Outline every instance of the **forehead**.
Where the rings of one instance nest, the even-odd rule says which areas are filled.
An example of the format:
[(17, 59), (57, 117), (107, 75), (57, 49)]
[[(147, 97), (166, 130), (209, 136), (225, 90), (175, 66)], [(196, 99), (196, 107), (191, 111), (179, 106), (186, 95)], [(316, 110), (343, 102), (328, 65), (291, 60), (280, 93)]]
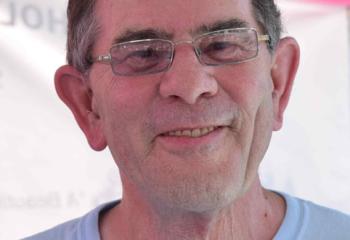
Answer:
[(235, 19), (247, 22), (249, 27), (258, 27), (252, 14), (251, 0), (98, 0), (95, 13), (101, 28), (97, 48), (104, 46), (109, 46), (124, 33), (130, 30), (137, 31), (141, 31), (145, 29), (156, 29), (170, 34), (177, 38), (181, 38), (186, 37), (200, 28), (204, 26), (210, 26), (218, 22), (223, 22), (230, 19)]

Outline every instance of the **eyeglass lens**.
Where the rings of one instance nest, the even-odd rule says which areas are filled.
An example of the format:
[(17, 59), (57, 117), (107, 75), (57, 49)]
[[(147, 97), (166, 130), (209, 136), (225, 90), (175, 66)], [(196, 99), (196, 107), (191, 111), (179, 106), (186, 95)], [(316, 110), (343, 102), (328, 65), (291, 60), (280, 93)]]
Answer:
[(173, 45), (171, 42), (163, 40), (147, 40), (143, 41), (131, 42), (117, 45), (111, 49), (112, 64), (112, 68), (115, 73), (122, 75), (130, 75), (145, 74), (157, 72), (165, 70), (171, 62), (173, 51)]
[[(157, 39), (144, 40), (122, 43), (114, 46), (111, 50), (112, 61), (111, 62), (114, 73), (121, 75), (134, 75), (147, 74), (165, 71), (171, 64), (173, 57), (175, 44), (167, 40)], [(201, 36), (194, 40), (194, 47), (200, 62), (207, 65), (217, 65), (237, 63), (251, 59), (257, 56), (258, 50), (258, 43), (256, 30), (246, 29), (243, 31), (223, 31)]]
[(198, 52), (199, 58), (202, 63), (209, 65), (219, 65), (233, 63), (237, 63), (253, 58), (257, 55), (257, 33), (253, 30), (244, 30), (246, 31), (241, 31), (225, 33), (220, 33), (201, 37), (196, 40), (196, 48)]

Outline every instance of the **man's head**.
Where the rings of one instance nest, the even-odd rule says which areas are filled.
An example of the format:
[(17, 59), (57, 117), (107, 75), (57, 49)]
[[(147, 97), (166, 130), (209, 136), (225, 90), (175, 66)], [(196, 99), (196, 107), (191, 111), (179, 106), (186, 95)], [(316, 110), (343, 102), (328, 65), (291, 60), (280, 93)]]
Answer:
[[(167, 0), (150, 0), (145, 3), (139, 0), (102, 0), (95, 3), (70, 2), (70, 31), (76, 26), (81, 40), (70, 32), (69, 39), (68, 66), (64, 66), (57, 71), (55, 81), (58, 94), (71, 109), (93, 149), (101, 150), (108, 146), (120, 170), (125, 198), (142, 199), (157, 206), (193, 211), (208, 211), (228, 204), (246, 192), (257, 177), (257, 170), (270, 141), (272, 131), (280, 129), (298, 63), (299, 51), (296, 43), (291, 37), (278, 41), (280, 33), (279, 14), (271, 1), (256, 1), (252, 4), (244, 0), (191, 0), (186, 2)], [(149, 38), (177, 42), (174, 58), (169, 69), (157, 73), (126, 76), (115, 74), (110, 65), (91, 62), (98, 56), (106, 55), (111, 47), (117, 43)], [(255, 28), (260, 36), (269, 31), (271, 43), (257, 40), (251, 37), (234, 39), (234, 43), (244, 42), (239, 46), (230, 46), (239, 59), (249, 50), (242, 47), (252, 45), (259, 50), (257, 57), (241, 63), (215, 66), (200, 63), (192, 45), (194, 40), (215, 30), (240, 27)], [(135, 47), (123, 45), (130, 54), (113, 60), (121, 64), (135, 56), (140, 61), (158, 56), (162, 51), (156, 53), (148, 49), (128, 51)], [(232, 51), (225, 51), (228, 42), (220, 37), (221, 42), (217, 42), (217, 38), (210, 39), (207, 51), (219, 52), (219, 62), (231, 57)], [(73, 23), (81, 15), (92, 15), (88, 25)], [(86, 11), (81, 11), (73, 5), (82, 4)], [(89, 75), (84, 74), (89, 68)]]
[[(90, 68), (92, 55), (91, 54), (93, 46), (99, 34), (99, 23), (95, 16), (95, 7), (97, 0), (70, 0), (68, 4), (68, 9), (67, 13), (68, 17), (68, 30), (67, 53), (67, 59), (69, 64), (75, 67), (81, 72), (85, 72)], [(272, 53), (280, 38), (282, 27), (279, 11), (273, 0), (251, 0), (252, 7), (254, 16), (260, 27), (262, 32), (270, 36), (269, 48)]]

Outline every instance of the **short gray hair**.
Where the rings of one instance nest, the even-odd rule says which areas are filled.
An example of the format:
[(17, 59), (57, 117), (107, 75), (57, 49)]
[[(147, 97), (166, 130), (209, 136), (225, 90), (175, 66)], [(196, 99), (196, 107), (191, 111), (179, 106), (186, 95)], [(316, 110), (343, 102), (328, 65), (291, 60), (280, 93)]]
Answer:
[(277, 44), (281, 37), (282, 27), (281, 14), (279, 10), (273, 0), (252, 0), (253, 9), (254, 13), (253, 13), (256, 20), (262, 29), (264, 33), (269, 35), (270, 38), (269, 43), (269, 49), (271, 53), (276, 48)]
[(67, 11), (68, 21), (67, 44), (67, 53), (66, 57), (69, 65), (73, 66), (82, 73), (84, 73), (89, 69), (92, 64), (91, 59), (92, 49), (96, 40), (98, 36), (99, 30), (99, 26), (95, 16), (95, 8), (96, 0), (69, 0), (68, 5)]
[[(69, 0), (67, 11), (68, 20), (67, 53), (67, 58), (68, 64), (73, 66), (82, 73), (86, 73), (92, 64), (92, 49), (99, 33), (99, 26), (95, 16), (95, 10), (96, 0)], [(270, 35), (270, 40), (268, 45), (270, 52), (273, 52), (281, 36), (282, 26), (280, 12), (273, 0), (252, 0), (253, 13), (256, 20), (264, 33)]]

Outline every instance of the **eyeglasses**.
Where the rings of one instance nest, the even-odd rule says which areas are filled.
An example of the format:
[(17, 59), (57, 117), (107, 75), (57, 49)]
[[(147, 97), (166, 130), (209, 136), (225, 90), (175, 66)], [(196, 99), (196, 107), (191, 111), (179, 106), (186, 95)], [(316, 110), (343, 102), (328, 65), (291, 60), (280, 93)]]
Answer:
[(130, 41), (117, 44), (112, 46), (108, 55), (101, 55), (92, 60), (95, 62), (110, 64), (115, 75), (130, 76), (150, 74), (162, 72), (168, 70), (173, 62), (176, 46), (182, 44), (191, 44), (198, 59), (201, 64), (211, 66), (217, 66), (231, 64), (236, 64), (248, 61), (257, 57), (259, 49), (258, 44), (262, 41), (270, 41), (269, 35), (259, 35), (255, 29), (251, 28), (235, 28), (233, 29), (228, 29), (211, 32), (201, 35), (190, 41), (178, 41), (174, 42), (169, 40), (161, 39), (149, 39)]

